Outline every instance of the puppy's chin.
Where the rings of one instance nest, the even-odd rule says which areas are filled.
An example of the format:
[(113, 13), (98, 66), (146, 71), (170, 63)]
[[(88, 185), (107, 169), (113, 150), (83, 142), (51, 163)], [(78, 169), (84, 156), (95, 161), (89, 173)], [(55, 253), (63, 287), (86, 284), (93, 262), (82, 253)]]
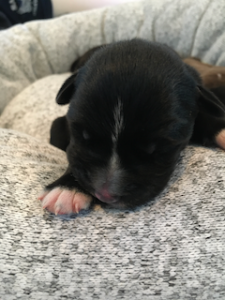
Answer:
[(109, 204), (112, 208), (114, 208), (122, 210), (129, 209), (133, 208), (134, 207), (129, 207), (126, 203), (121, 201), (117, 201), (117, 202)]

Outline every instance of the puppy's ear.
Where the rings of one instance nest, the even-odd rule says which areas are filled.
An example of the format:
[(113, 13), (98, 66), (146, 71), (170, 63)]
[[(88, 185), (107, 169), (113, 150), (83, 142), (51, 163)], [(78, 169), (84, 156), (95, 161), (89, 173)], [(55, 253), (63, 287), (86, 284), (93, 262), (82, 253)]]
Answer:
[(56, 102), (61, 105), (67, 104), (69, 103), (72, 96), (75, 91), (75, 82), (78, 72), (79, 71), (77, 71), (67, 79), (66, 80), (63, 84), (58, 93), (56, 97)]
[(89, 50), (80, 57), (75, 61), (74, 62), (71, 67), (71, 72), (75, 72), (76, 71), (85, 65), (85, 64), (91, 57), (96, 51), (105, 46), (106, 45), (100, 45), (102, 46), (97, 46)]
[(225, 116), (225, 107), (221, 101), (211, 92), (206, 88), (200, 85), (198, 85), (197, 88), (199, 93), (199, 97), (197, 101), (198, 102), (199, 110), (202, 113), (212, 116), (212, 117), (221, 118)]

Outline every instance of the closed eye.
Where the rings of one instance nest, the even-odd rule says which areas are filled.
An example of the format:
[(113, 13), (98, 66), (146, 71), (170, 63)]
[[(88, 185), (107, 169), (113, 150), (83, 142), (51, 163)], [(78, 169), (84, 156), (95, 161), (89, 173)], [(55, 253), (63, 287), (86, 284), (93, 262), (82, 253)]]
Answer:
[(84, 140), (89, 140), (90, 138), (90, 134), (85, 130), (83, 130), (83, 135), (82, 133)]
[(177, 150), (182, 148), (182, 144), (180, 143), (172, 143), (171, 145), (171, 142), (167, 142), (167, 143), (160, 144), (158, 148), (158, 153), (161, 154), (171, 153), (171, 154), (177, 151)]
[(156, 148), (156, 144), (152, 143), (152, 144), (145, 146), (139, 146), (140, 149), (147, 154), (150, 155), (154, 152)]

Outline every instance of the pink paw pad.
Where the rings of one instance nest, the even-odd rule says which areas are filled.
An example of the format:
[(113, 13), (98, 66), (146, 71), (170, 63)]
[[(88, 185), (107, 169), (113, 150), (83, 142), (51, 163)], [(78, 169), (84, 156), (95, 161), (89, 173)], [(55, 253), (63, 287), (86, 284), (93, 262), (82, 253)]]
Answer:
[(78, 213), (83, 209), (88, 209), (91, 203), (92, 199), (92, 197), (90, 196), (77, 191), (75, 189), (71, 190), (69, 190), (57, 187), (52, 190), (49, 191), (45, 191), (37, 198), (42, 201), (42, 205), (43, 209), (46, 209), (52, 213), (56, 215), (70, 214), (74, 213)]
[(225, 129), (222, 130), (216, 135), (215, 140), (217, 145), (224, 150), (225, 150)]

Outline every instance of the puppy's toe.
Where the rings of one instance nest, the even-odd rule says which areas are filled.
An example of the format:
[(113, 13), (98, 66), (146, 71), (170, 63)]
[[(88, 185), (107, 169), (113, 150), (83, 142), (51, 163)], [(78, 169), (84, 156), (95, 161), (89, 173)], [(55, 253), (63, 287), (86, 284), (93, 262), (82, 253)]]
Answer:
[(83, 209), (88, 209), (91, 203), (92, 199), (92, 197), (88, 195), (84, 194), (80, 192), (75, 192), (73, 199), (73, 205), (72, 203), (73, 211), (74, 213), (78, 213)]
[(225, 129), (222, 130), (216, 135), (215, 140), (217, 145), (224, 150), (225, 150)]
[(83, 209), (88, 209), (91, 203), (92, 199), (92, 197), (88, 195), (81, 193), (74, 189), (72, 190), (65, 189), (58, 187), (57, 187), (52, 190), (48, 191), (45, 191), (37, 198), (42, 201), (42, 207), (55, 214), (61, 214), (59, 215), (66, 214), (78, 213)]

